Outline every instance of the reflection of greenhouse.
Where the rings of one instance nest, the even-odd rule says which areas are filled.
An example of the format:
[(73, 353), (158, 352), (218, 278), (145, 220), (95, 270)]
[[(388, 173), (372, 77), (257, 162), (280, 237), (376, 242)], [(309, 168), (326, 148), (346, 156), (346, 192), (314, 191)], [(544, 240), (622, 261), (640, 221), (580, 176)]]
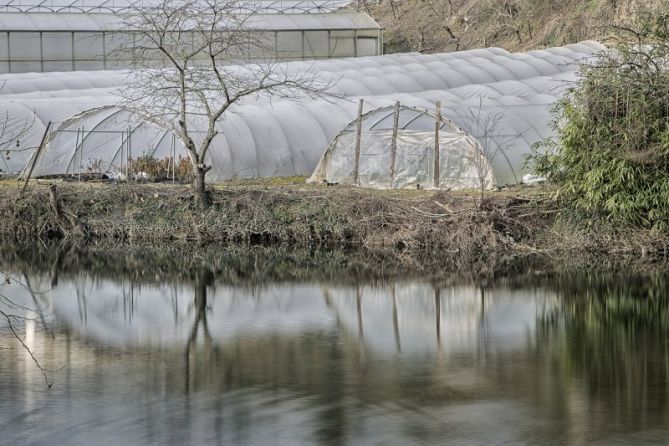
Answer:
[[(311, 174), (331, 139), (355, 118), (358, 98), (364, 98), (367, 110), (392, 104), (399, 100), (402, 104), (433, 110), (435, 99), (442, 102), (444, 115), (475, 137), (477, 132), (461, 118), (473, 109), (482, 108), (484, 113), (502, 113), (501, 133), (511, 141), (509, 152), (495, 161), (494, 172), (498, 185), (520, 182), (523, 157), (534, 143), (550, 135), (549, 109), (576, 76), (577, 64), (603, 47), (590, 41), (581, 44), (519, 54), (514, 54), (498, 49), (486, 49), (448, 54), (426, 55), (393, 55), (326, 61), (288, 63), (289, 70), (313, 69), (320, 79), (337, 82), (332, 91), (343, 97), (336, 100), (316, 100), (309, 98), (294, 101), (253, 99), (232, 108), (230, 113), (221, 123), (208, 160), (214, 166), (207, 178), (212, 181), (243, 177)], [(2, 99), (2, 103), (17, 110), (15, 128), (30, 120), (32, 110), (38, 120), (21, 139), (21, 146), (38, 144), (48, 120), (57, 123), (46, 149), (35, 170), (35, 176), (74, 174), (99, 169), (121, 170), (128, 159), (148, 152), (161, 159), (174, 153), (183, 154), (183, 149), (166, 128), (159, 127), (113, 106), (119, 101), (113, 90), (125, 81), (124, 73), (110, 71), (32, 74), (8, 77)], [(4, 171), (21, 171), (31, 153), (20, 152), (10, 160), (0, 159)], [(204, 126), (194, 119), (195, 140)]]
[[(206, 293), (206, 313), (199, 315), (193, 286), (183, 285), (140, 285), (77, 277), (61, 280), (51, 291), (48, 278), (36, 277), (30, 280), (32, 289), (46, 291), (36, 297), (49, 323), (59, 322), (88, 338), (105, 344), (142, 348), (149, 346), (173, 347), (187, 344), (198, 316), (206, 319), (208, 334), (215, 343), (223, 344), (237, 337), (268, 335), (294, 336), (302, 333), (341, 330), (349, 337), (381, 355), (401, 352), (405, 354), (468, 351), (488, 338), (499, 349), (515, 348), (525, 343), (525, 333), (535, 330), (536, 314), (549, 310), (553, 302), (550, 294), (540, 292), (530, 298), (516, 296), (502, 288), (483, 291), (475, 287), (465, 286), (443, 288), (427, 283), (398, 283), (386, 286), (322, 286), (306, 284), (261, 286), (257, 288), (220, 285), (211, 286)], [(27, 290), (17, 286), (13, 293), (20, 294), (26, 306), (36, 307)]]
[[(666, 283), (655, 283), (636, 296), (625, 284), (593, 281), (584, 284), (571, 275), (544, 288), (509, 289), (494, 284), (483, 293), (474, 286), (435, 286), (426, 282), (331, 286), (271, 284), (262, 287), (217, 285), (210, 287), (206, 312), (210, 337), (201, 330), (192, 349), (185, 355), (184, 344), (197, 314), (192, 285), (141, 285), (86, 278), (86, 273), (60, 274), (59, 285), (51, 291), (48, 275), (29, 275), (39, 301), (54, 303), (44, 314), (47, 330), (42, 330), (39, 315), (26, 325), (26, 341), (49, 366), (62, 367), (51, 390), (47, 390), (31, 358), (1, 329), (0, 399), (13, 409), (0, 414), (4, 438), (8, 443), (97, 444), (112, 431), (122, 444), (227, 444), (311, 444), (332, 434), (340, 444), (349, 439), (372, 438), (371, 444), (442, 444), (444, 437), (456, 443), (497, 443), (584, 444), (597, 439), (600, 444), (664, 442), (666, 438), (667, 394), (666, 331), (629, 316), (651, 314), (654, 321), (666, 321), (656, 310), (664, 302)], [(4, 294), (32, 307), (34, 301), (25, 288), (0, 286)], [(9, 422), (23, 416), (36, 426), (26, 431), (24, 423)], [(646, 299), (649, 288), (658, 299)]]
[[(106, 70), (133, 67), (135, 54), (125, 52), (125, 48), (134, 45), (138, 38), (136, 32), (126, 29), (119, 16), (134, 8), (150, 5), (151, 1), (117, 0), (56, 0), (0, 1), (0, 73), (99, 70)], [(248, 25), (263, 44), (255, 53), (246, 55), (245, 59), (276, 57), (289, 60), (378, 55), (382, 49), (381, 29), (366, 13), (339, 8), (348, 2), (337, 0), (298, 1), (262, 0), (247, 2), (255, 17)], [(163, 61), (157, 57), (154, 64), (162, 65)]]

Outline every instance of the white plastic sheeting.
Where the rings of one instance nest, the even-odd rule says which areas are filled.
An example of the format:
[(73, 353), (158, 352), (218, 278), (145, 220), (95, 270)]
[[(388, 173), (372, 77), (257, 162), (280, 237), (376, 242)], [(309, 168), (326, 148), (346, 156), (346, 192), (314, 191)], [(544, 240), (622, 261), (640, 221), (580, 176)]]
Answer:
[(329, 145), (315, 171), (308, 181), (313, 182), (344, 183), (384, 189), (393, 188), (475, 189), (480, 187), (489, 188), (495, 184), (492, 166), (478, 142), (447, 119), (442, 117), (439, 126), (439, 173), (435, 183), (435, 129), (437, 117), (428, 111), (405, 106), (397, 107), (398, 128), (393, 160), (393, 125), (396, 111), (394, 106), (387, 106), (369, 112), (360, 118), (361, 132), (358, 178), (356, 183), (355, 166), (358, 120), (353, 121), (339, 133)]
[[(221, 132), (214, 142), (209, 160), (214, 166), (208, 177), (209, 182), (239, 177), (283, 175), (311, 175), (330, 141), (356, 117), (358, 97), (365, 98), (366, 111), (400, 102), (407, 105), (433, 110), (435, 100), (442, 100), (443, 114), (467, 132), (476, 136), (459, 117), (481, 106), (485, 112), (502, 112), (501, 130), (514, 137), (513, 149), (504, 155), (508, 158), (507, 167), (495, 173), (498, 183), (513, 183), (521, 181), (518, 175), (523, 156), (534, 142), (550, 135), (549, 108), (576, 77), (577, 66), (604, 48), (593, 41), (559, 48), (513, 54), (500, 49), (486, 49), (455, 53), (428, 55), (407, 54), (311, 62), (294, 62), (287, 64), (290, 70), (312, 69), (321, 79), (338, 81), (332, 91), (341, 95), (342, 99), (332, 100), (305, 98), (293, 101), (270, 101), (256, 97), (234, 106), (218, 126)], [(52, 73), (7, 76), (6, 84), (0, 94), (0, 103), (13, 102), (35, 112), (39, 122), (61, 121), (70, 116), (101, 106), (112, 106), (119, 101), (114, 89), (125, 82), (125, 73), (120, 71)], [(126, 132), (128, 123), (108, 120), (108, 111), (102, 108), (55, 126), (54, 134), (83, 127), (85, 131)], [(63, 153), (62, 163), (39, 162), (35, 174), (65, 173), (74, 165), (89, 166), (94, 160), (85, 158), (89, 148), (84, 147), (84, 158), (73, 164), (78, 147), (74, 144), (54, 144), (55, 139), (49, 143), (46, 153)], [(132, 154), (146, 149), (152, 144), (132, 135)], [(111, 165), (115, 150), (104, 153), (104, 161)], [(15, 163), (10, 169), (18, 171), (24, 167)], [(164, 137), (168, 130), (154, 129)]]

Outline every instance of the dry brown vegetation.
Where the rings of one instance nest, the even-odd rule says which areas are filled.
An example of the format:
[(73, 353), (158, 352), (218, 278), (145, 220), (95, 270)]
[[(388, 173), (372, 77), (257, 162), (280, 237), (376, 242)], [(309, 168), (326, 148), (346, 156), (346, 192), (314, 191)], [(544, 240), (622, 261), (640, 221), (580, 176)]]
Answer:
[(635, 10), (639, 8), (662, 4), (666, 0), (500, 0), (383, 0), (379, 1), (359, 0), (359, 7), (374, 16), (385, 29), (386, 52), (445, 52), (495, 46), (514, 51), (519, 51), (543, 47), (564, 45), (590, 39), (607, 41), (612, 39), (611, 25), (617, 23), (627, 23)]
[(669, 241), (666, 237), (649, 231), (615, 231), (587, 232), (577, 230), (558, 218), (559, 208), (549, 189), (521, 188), (489, 194), (481, 209), (475, 194), (425, 191), (378, 191), (356, 188), (307, 185), (300, 179), (224, 183), (211, 188), (212, 206), (204, 211), (195, 203), (192, 192), (186, 185), (117, 185), (96, 183), (80, 184), (57, 183), (58, 212), (51, 201), (49, 183), (33, 185), (22, 198), (16, 183), (0, 184), (0, 237), (6, 239), (39, 238), (43, 240), (118, 241), (142, 244), (186, 242), (191, 245), (202, 246), (214, 243), (230, 246), (279, 246), (291, 249), (324, 249), (355, 250), (371, 261), (381, 264), (389, 259), (395, 264), (424, 268), (425, 264), (478, 267), (483, 265), (495, 267), (520, 257), (540, 255), (551, 258), (597, 258), (634, 256), (655, 259), (665, 258)]

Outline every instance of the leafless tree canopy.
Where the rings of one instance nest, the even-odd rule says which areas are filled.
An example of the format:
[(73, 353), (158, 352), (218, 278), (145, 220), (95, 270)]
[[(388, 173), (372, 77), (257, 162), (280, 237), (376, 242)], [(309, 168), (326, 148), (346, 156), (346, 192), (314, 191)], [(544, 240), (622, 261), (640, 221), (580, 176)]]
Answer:
[(486, 111), (483, 97), (480, 97), (478, 106), (471, 108), (467, 108), (466, 112), (459, 113), (459, 119), (464, 125), (472, 136), (478, 141), (482, 156), (474, 159), (479, 186), (481, 203), (483, 201), (485, 190), (492, 186), (489, 181), (489, 179), (493, 171), (493, 163), (500, 157), (505, 157), (516, 139), (521, 135), (510, 135), (503, 132), (502, 126), (504, 118), (504, 111)]
[[(196, 195), (200, 187), (204, 192), (204, 176), (211, 167), (205, 164), (208, 151), (219, 131), (217, 125), (232, 105), (245, 100), (258, 100), (262, 96), (294, 99), (308, 95), (323, 95), (331, 86), (319, 81), (311, 70), (295, 71), (282, 63), (262, 32), (253, 29), (257, 11), (250, 10), (248, 2), (233, 0), (163, 0), (154, 6), (133, 11), (124, 17), (128, 28), (138, 30), (133, 42), (118, 48), (134, 57), (138, 69), (130, 72), (128, 84), (121, 91), (125, 106), (135, 110), (146, 118), (172, 129), (186, 148), (194, 168), (196, 179)], [(258, 54), (266, 55), (258, 60)]]

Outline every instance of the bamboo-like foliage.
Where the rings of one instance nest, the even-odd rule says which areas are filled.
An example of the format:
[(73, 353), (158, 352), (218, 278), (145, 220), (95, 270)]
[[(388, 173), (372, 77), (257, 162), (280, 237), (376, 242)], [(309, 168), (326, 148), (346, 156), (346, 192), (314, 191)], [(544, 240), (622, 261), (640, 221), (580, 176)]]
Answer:
[(669, 230), (669, 121), (669, 15), (666, 9), (639, 11), (633, 25), (613, 27), (628, 38), (614, 50), (608, 51), (593, 63), (583, 67), (581, 80), (554, 109), (554, 124), (556, 139), (542, 143), (536, 149), (532, 158), (538, 171), (558, 183), (561, 197), (589, 223), (605, 221), (610, 223), (632, 225), (650, 228), (665, 232)]

